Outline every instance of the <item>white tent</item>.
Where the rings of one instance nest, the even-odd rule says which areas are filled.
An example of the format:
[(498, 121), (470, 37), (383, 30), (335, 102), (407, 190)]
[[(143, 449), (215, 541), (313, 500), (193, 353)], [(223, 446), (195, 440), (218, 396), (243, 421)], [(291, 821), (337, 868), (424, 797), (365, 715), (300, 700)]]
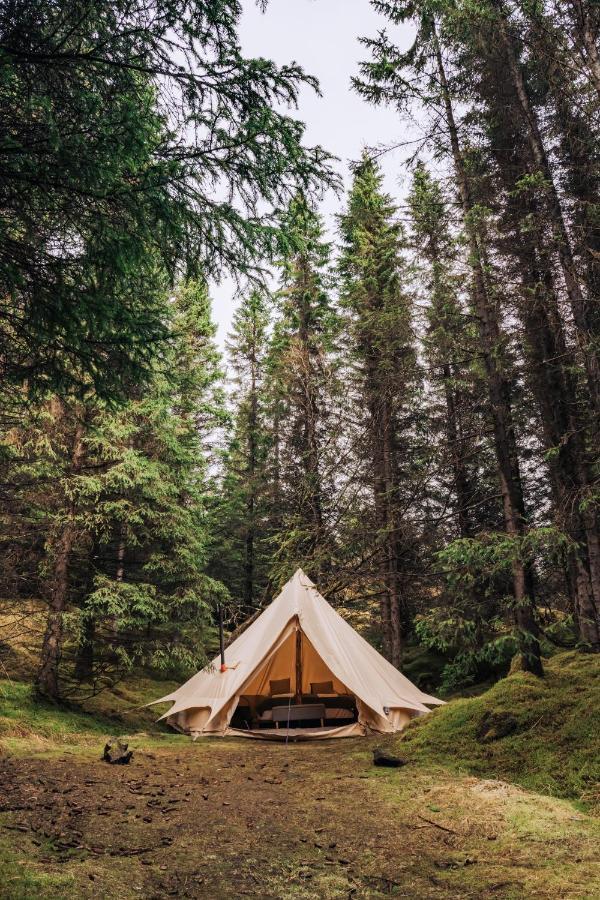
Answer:
[(171, 709), (161, 717), (176, 728), (193, 736), (234, 734), (269, 739), (279, 739), (290, 736), (315, 739), (400, 731), (413, 717), (428, 712), (428, 706), (444, 702), (422, 692), (383, 657), (333, 610), (302, 570), (298, 570), (276, 599), (226, 650), (226, 671), (221, 671), (219, 657), (175, 691), (153, 702), (172, 702)]

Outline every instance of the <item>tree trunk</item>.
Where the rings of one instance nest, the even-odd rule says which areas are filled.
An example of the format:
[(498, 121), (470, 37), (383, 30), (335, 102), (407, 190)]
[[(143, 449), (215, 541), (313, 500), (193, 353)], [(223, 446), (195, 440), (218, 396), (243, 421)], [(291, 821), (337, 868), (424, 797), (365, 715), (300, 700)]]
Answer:
[[(91, 678), (93, 674), (94, 660), (94, 646), (96, 626), (94, 615), (89, 609), (85, 614), (81, 639), (78, 647), (74, 675), (76, 680), (81, 681)], [(93, 588), (95, 569), (94, 563), (98, 546), (94, 543), (88, 557), (88, 567), (85, 591), (86, 598), (92, 592)]]
[[(495, 450), (502, 497), (505, 531), (517, 541), (525, 532), (526, 520), (512, 417), (509, 385), (499, 365), (498, 352), (501, 346), (501, 334), (494, 305), (489, 296), (485, 273), (485, 254), (471, 216), (473, 205), (455, 120), (441, 51), (434, 25), (433, 35), (436, 59), (450, 140), (469, 248), (472, 273), (472, 299), (478, 323), (492, 415)], [(543, 674), (535, 614), (532, 572), (516, 553), (513, 565), (514, 615), (524, 669), (538, 675)]]
[(380, 610), (383, 641), (383, 655), (394, 665), (398, 667), (401, 661), (402, 629), (401, 603), (399, 593), (398, 563), (396, 549), (397, 539), (394, 506), (394, 477), (392, 435), (392, 419), (389, 404), (382, 395), (377, 374), (377, 360), (373, 357), (367, 361), (367, 392), (370, 417), (370, 439), (372, 458), (374, 501), (378, 532), (381, 593)]
[(124, 536), (124, 529), (121, 529), (121, 536), (120, 536), (117, 548), (116, 567), (115, 573), (117, 582), (123, 582), (125, 571), (125, 565), (126, 544)]
[(593, 611), (600, 608), (600, 582), (593, 568), (598, 537), (598, 523), (593, 509), (581, 502), (594, 491), (584, 436), (585, 430), (579, 409), (577, 384), (572, 373), (574, 361), (566, 341), (554, 279), (551, 248), (547, 241), (548, 228), (538, 201), (530, 192), (514, 193), (514, 185), (521, 172), (527, 168), (527, 153), (521, 142), (517, 126), (519, 117), (515, 99), (503, 109), (504, 120), (494, 126), (504, 134), (500, 143), (494, 141), (492, 148), (507, 198), (506, 216), (509, 226), (509, 252), (514, 260), (522, 286), (518, 312), (525, 331), (524, 346), (532, 390), (538, 406), (548, 460), (557, 523), (570, 537), (574, 545), (572, 565), (568, 569), (567, 581), (582, 642), (593, 649), (598, 647), (600, 636), (599, 622), (593, 620)]
[(401, 663), (402, 647), (402, 606), (399, 588), (398, 555), (397, 550), (398, 532), (395, 508), (395, 485), (393, 455), (393, 428), (391, 411), (388, 404), (384, 403), (382, 422), (382, 444), (383, 456), (382, 460), (384, 484), (384, 505), (386, 548), (387, 587), (389, 596), (390, 618), (390, 663), (399, 668)]
[[(54, 699), (59, 698), (59, 670), (64, 634), (64, 614), (68, 600), (70, 581), (70, 566), (72, 553), (77, 535), (75, 523), (75, 505), (71, 500), (68, 510), (68, 517), (54, 555), (47, 622), (36, 680), (36, 688), (39, 693)], [(84, 454), (83, 438), (84, 434), (84, 426), (82, 422), (78, 422), (75, 428), (71, 449), (69, 472), (70, 476), (76, 476), (81, 470)], [(58, 425), (65, 417), (64, 403), (58, 400), (54, 402), (55, 417)]]
[(464, 459), (464, 447), (460, 436), (459, 419), (457, 407), (457, 393), (455, 389), (456, 372), (453, 366), (453, 355), (445, 324), (446, 318), (443, 294), (437, 262), (439, 252), (436, 234), (429, 233), (428, 237), (431, 247), (432, 280), (433, 284), (433, 307), (436, 321), (441, 330), (439, 351), (442, 357), (442, 380), (446, 410), (445, 424), (446, 436), (451, 462), (454, 492), (456, 499), (456, 511), (459, 537), (469, 537), (472, 532), (468, 511), (469, 501), (469, 481)]
[(380, 612), (382, 635), (382, 647), (383, 655), (391, 661), (392, 647), (391, 607), (388, 582), (389, 578), (387, 548), (387, 515), (385, 499), (386, 483), (381, 446), (381, 437), (377, 402), (371, 397), (370, 407), (372, 460), (374, 500), (377, 525), (379, 535), (386, 535), (386, 543), (378, 555), (381, 561), (380, 568), (380, 582), (381, 586), (380, 603)]
[(597, 163), (597, 137), (594, 123), (584, 110), (579, 109), (572, 85), (567, 83), (556, 74), (559, 70), (550, 56), (548, 64), (548, 80), (556, 103), (555, 126), (561, 137), (559, 150), (565, 188), (572, 205), (572, 227), (574, 252), (578, 260), (582, 279), (585, 283), (588, 300), (588, 325), (597, 342), (600, 332), (600, 233), (597, 222), (597, 210), (600, 203), (600, 173)]
[(469, 537), (472, 533), (470, 518), (468, 513), (469, 499), (469, 482), (464, 460), (462, 441), (460, 440), (455, 392), (453, 386), (453, 377), (450, 363), (445, 363), (443, 367), (443, 377), (446, 412), (446, 436), (451, 458), (454, 492), (456, 499), (456, 510), (458, 530), (460, 537)]
[(572, 377), (565, 367), (568, 354), (560, 320), (551, 274), (546, 268), (544, 273), (536, 273), (537, 261), (529, 234), (517, 234), (518, 252), (522, 266), (525, 296), (520, 311), (526, 334), (526, 350), (530, 363), (533, 390), (538, 406), (544, 434), (544, 445), (551, 451), (548, 462), (555, 507), (559, 524), (572, 539), (576, 576), (572, 583), (575, 593), (576, 618), (582, 642), (594, 650), (600, 650), (600, 622), (597, 612), (600, 607), (600, 572), (597, 568), (598, 524), (593, 510), (579, 511), (581, 500), (590, 487), (580, 424), (576, 419), (575, 406), (576, 392)]
[(600, 98), (600, 57), (596, 41), (596, 37), (590, 16), (582, 0), (570, 0), (575, 18), (575, 38), (580, 47), (584, 61), (587, 66), (596, 91)]
[[(320, 463), (320, 450), (318, 434), (319, 407), (318, 396), (318, 383), (319, 379), (318, 362), (314, 361), (310, 337), (311, 333), (310, 312), (307, 299), (300, 307), (299, 338), (303, 369), (301, 377), (302, 381), (303, 433), (302, 438), (304, 464), (308, 505), (308, 510), (313, 526), (312, 545), (311, 549), (316, 549), (320, 544), (323, 532), (323, 508)], [(308, 297), (310, 292), (309, 274), (304, 265), (302, 268), (304, 297)], [(316, 570), (315, 575), (320, 574)]]
[(82, 639), (78, 649), (77, 658), (75, 666), (75, 678), (79, 681), (83, 681), (91, 678), (93, 674), (94, 662), (95, 619), (89, 614), (85, 620)]
[(569, 235), (566, 226), (562, 208), (546, 152), (537, 117), (530, 100), (522, 69), (516, 53), (508, 22), (503, 0), (491, 0), (498, 13), (499, 35), (506, 53), (508, 68), (524, 121), (527, 139), (534, 165), (543, 176), (546, 185), (544, 193), (549, 218), (552, 223), (552, 244), (559, 260), (573, 316), (580, 351), (584, 362), (590, 394), (596, 414), (600, 416), (600, 361), (594, 349), (593, 333), (586, 301), (579, 282)]
[(248, 490), (246, 507), (247, 521), (244, 567), (244, 602), (248, 610), (254, 609), (254, 598), (255, 562), (254, 558), (256, 487), (257, 455), (258, 406), (257, 385), (257, 361), (255, 339), (255, 335), (250, 359), (251, 373), (249, 418), (248, 423), (248, 464), (247, 468), (248, 482)]
[(587, 541), (587, 554), (589, 566), (589, 576), (585, 571), (586, 583), (586, 590), (581, 599), (581, 604), (579, 612), (581, 638), (585, 645), (594, 652), (600, 652), (600, 541), (597, 515), (592, 507), (585, 507), (581, 513)]

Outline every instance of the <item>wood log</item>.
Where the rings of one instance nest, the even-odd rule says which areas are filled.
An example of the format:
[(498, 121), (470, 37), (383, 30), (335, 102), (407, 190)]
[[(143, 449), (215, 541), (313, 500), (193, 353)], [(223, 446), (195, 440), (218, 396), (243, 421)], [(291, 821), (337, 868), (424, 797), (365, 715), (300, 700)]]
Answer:
[(104, 761), (114, 765), (122, 765), (129, 764), (133, 755), (133, 751), (128, 749), (128, 744), (122, 742), (117, 738), (111, 738), (105, 745), (102, 757)]
[(395, 756), (388, 751), (376, 747), (373, 752), (373, 762), (376, 766), (397, 768), (406, 764), (406, 761)]

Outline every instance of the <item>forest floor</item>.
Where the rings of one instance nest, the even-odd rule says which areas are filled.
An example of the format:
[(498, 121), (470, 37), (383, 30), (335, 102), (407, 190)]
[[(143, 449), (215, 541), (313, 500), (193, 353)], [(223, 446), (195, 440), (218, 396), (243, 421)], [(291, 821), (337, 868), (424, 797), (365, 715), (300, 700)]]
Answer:
[[(281, 744), (210, 738), (194, 742), (154, 725), (155, 711), (131, 709), (145, 699), (168, 691), (170, 685), (140, 678), (96, 699), (86, 710), (35, 703), (28, 682), (0, 680), (0, 895), (3, 900), (58, 898), (235, 898), (240, 897), (338, 900), (395, 896), (409, 898), (600, 898), (600, 820), (598, 814), (598, 726), (600, 660), (564, 653), (549, 662), (543, 682), (518, 672), (478, 697), (456, 700), (396, 737)], [(106, 736), (127, 732), (134, 756), (130, 766), (111, 766), (99, 761)], [(372, 765), (372, 748), (386, 746), (408, 760), (399, 770), (378, 769)], [(511, 733), (503, 734), (509, 713)]]
[(140, 736), (130, 743), (136, 748), (132, 764), (121, 768), (99, 762), (99, 748), (84, 747), (4, 756), (0, 761), (1, 802), (0, 845), (4, 859), (2, 898), (162, 897), (207, 898), (378, 898), (393, 895), (412, 898), (591, 898), (600, 896), (600, 822), (577, 810), (570, 802), (525, 791), (502, 781), (455, 775), (416, 763), (397, 770), (374, 769), (371, 762), (372, 740), (351, 739), (328, 743), (276, 745), (240, 740), (207, 739), (194, 743), (184, 738)]

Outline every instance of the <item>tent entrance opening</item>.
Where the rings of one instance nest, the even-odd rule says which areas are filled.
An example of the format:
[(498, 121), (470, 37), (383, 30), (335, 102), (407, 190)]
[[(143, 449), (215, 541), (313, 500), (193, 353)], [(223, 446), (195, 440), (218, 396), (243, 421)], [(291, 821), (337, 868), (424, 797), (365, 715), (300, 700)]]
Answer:
[(296, 620), (295, 625), (276, 651), (250, 679), (243, 689), (230, 724), (232, 728), (245, 730), (312, 729), (329, 729), (349, 725), (358, 721), (356, 699), (335, 676), (319, 656)]

